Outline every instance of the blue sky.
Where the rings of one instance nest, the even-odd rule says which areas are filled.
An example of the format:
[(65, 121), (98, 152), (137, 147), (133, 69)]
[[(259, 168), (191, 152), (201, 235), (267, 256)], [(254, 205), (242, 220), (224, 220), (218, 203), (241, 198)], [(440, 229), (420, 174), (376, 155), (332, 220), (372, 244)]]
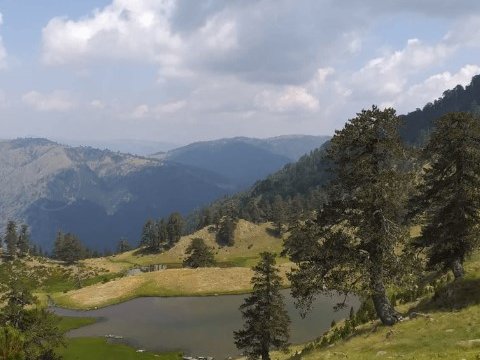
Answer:
[(241, 136), (265, 137), (286, 134), (330, 134), (361, 109), (372, 105), (393, 106), (401, 113), (411, 111), (440, 96), (444, 90), (459, 84), (466, 85), (480, 70), (480, 1), (426, 0), (422, 1), (332, 0), (197, 0), (110, 0), (106, 1), (30, 0), (0, 0), (1, 23), (0, 29), (0, 138), (34, 136), (78, 140), (144, 139), (180, 143), (224, 137)]

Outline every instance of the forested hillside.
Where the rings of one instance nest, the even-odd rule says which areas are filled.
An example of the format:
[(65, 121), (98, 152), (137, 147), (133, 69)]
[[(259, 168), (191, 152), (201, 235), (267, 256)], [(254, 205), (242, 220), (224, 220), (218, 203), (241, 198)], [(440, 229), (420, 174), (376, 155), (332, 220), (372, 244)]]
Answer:
[[(324, 197), (323, 187), (331, 175), (326, 170), (328, 166), (325, 156), (325, 150), (329, 145), (329, 141), (321, 147), (300, 158), (296, 163), (289, 164), (279, 171), (258, 182), (247, 191), (217, 202), (211, 205), (209, 209), (205, 210), (212, 219), (214, 212), (235, 217), (239, 217), (254, 221), (285, 221), (289, 218), (301, 217), (303, 212), (316, 209), (322, 204)], [(423, 109), (418, 109), (413, 112), (400, 116), (402, 124), (399, 131), (406, 142), (419, 145), (426, 140), (435, 120), (449, 112), (465, 111), (479, 114), (480, 108), (480, 76), (475, 76), (469, 85), (464, 88), (460, 85), (450, 90), (446, 90), (441, 98), (425, 105)], [(200, 213), (195, 215), (199, 222), (204, 221), (204, 216)]]

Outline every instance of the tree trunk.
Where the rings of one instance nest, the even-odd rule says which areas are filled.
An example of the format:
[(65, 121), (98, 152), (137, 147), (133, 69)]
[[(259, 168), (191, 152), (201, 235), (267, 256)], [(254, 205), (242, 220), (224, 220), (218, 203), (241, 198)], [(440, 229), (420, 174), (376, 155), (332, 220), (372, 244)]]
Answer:
[(454, 275), (455, 280), (457, 280), (463, 278), (465, 272), (464, 271), (463, 265), (460, 259), (455, 259), (452, 263), (451, 268)]
[(377, 315), (381, 321), (384, 325), (391, 326), (398, 322), (402, 318), (398, 312), (397, 313), (391, 304), (386, 294), (385, 288), (383, 282), (382, 275), (378, 274), (372, 274), (371, 280), (372, 292), (372, 298), (373, 302)]
[(268, 349), (264, 349), (266, 348), (262, 349), (262, 353), (261, 356), (262, 360), (270, 360), (269, 349), (267, 348)]

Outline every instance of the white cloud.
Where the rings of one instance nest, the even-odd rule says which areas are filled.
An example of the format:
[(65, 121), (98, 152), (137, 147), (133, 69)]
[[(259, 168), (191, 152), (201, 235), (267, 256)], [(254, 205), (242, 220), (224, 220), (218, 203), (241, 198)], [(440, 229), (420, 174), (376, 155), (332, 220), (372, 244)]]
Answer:
[(305, 88), (296, 86), (289, 86), (281, 91), (271, 90), (264, 90), (255, 97), (255, 101), (258, 106), (272, 112), (283, 112), (296, 110), (311, 111), (317, 110), (319, 107), (319, 101), (306, 90)]
[(166, 67), (176, 66), (179, 60), (176, 53), (182, 45), (179, 36), (172, 33), (168, 20), (174, 7), (174, 0), (140, 0), (136, 1), (120, 0), (114, 0), (112, 4), (101, 10), (97, 10), (91, 15), (78, 21), (74, 21), (61, 17), (53, 18), (42, 31), (43, 47), (43, 60), (46, 64), (53, 65), (81, 62), (89, 59), (102, 58), (146, 61), (158, 63)]
[(104, 109), (106, 107), (105, 103), (100, 100), (96, 99), (90, 102), (90, 106), (95, 109)]
[(444, 38), (445, 43), (446, 43), (453, 47), (465, 46), (474, 47), (480, 47), (480, 15), (474, 14), (460, 20), (456, 22), (455, 26), (448, 32)]
[(157, 113), (174, 113), (184, 108), (186, 108), (185, 107), (187, 103), (183, 100), (178, 100), (180, 101), (174, 101), (170, 102), (160, 105), (155, 109)]
[(131, 116), (136, 119), (140, 119), (146, 117), (150, 112), (150, 107), (146, 104), (143, 104), (139, 105), (132, 111)]
[(417, 107), (420, 107), (440, 97), (445, 90), (453, 88), (458, 85), (464, 86), (470, 83), (472, 77), (480, 73), (480, 66), (474, 65), (464, 65), (457, 73), (444, 72), (430, 76), (423, 82), (413, 85), (391, 104), (397, 107), (401, 110), (406, 111), (411, 111)]
[(188, 103), (184, 100), (180, 100), (178, 101), (174, 101), (168, 102), (155, 106), (150, 106), (146, 104), (141, 104), (135, 107), (131, 113), (131, 117), (137, 119), (147, 118), (149, 117), (153, 118), (157, 118), (165, 114), (172, 114), (177, 112), (185, 108)]
[(26, 92), (22, 97), (23, 102), (38, 111), (67, 111), (74, 108), (75, 104), (67, 93), (62, 91), (54, 91), (50, 93), (42, 93), (35, 91)]
[(453, 49), (442, 43), (432, 46), (426, 45), (417, 39), (410, 39), (402, 50), (394, 51), (368, 61), (366, 65), (352, 75), (353, 96), (357, 95), (361, 97), (375, 99), (385, 97), (389, 98), (397, 96), (403, 92), (405, 87), (408, 83), (409, 77), (413, 74), (418, 73), (433, 65), (438, 65), (445, 60), (448, 56), (452, 54)]

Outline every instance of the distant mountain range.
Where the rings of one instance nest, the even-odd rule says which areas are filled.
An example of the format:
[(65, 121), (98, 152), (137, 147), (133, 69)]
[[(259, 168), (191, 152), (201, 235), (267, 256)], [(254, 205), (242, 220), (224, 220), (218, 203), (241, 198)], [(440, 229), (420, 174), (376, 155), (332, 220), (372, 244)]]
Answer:
[[(324, 157), (328, 141), (323, 146), (303, 157), (296, 162), (289, 164), (278, 171), (271, 174), (264, 179), (257, 182), (247, 190), (232, 197), (218, 201), (211, 206), (212, 209), (225, 209), (226, 206), (231, 213), (233, 205), (235, 211), (241, 216), (248, 204), (255, 203), (259, 206), (262, 213), (266, 214), (262, 220), (267, 220), (276, 197), (280, 197), (285, 200), (299, 198), (305, 202), (315, 203), (316, 207), (322, 201), (323, 187), (331, 178), (331, 174), (327, 171), (328, 165)], [(462, 111), (473, 113), (480, 117), (480, 75), (473, 77), (470, 84), (465, 87), (459, 85), (452, 89), (444, 92), (442, 97), (425, 105), (422, 109), (418, 109), (405, 115), (400, 115), (403, 125), (400, 130), (402, 137), (406, 142), (416, 146), (421, 145), (426, 141), (434, 125), (435, 120), (448, 113)]]
[(102, 149), (141, 156), (148, 156), (148, 155), (160, 152), (165, 152), (179, 147), (181, 145), (168, 142), (131, 139), (98, 140), (80, 140), (64, 139), (58, 138), (60, 139), (52, 139), (55, 141), (62, 144), (66, 144), (70, 146), (87, 146), (99, 149)]
[(247, 187), (257, 181), (278, 170), (288, 163), (295, 162), (303, 155), (319, 147), (330, 138), (326, 136), (312, 136), (295, 135), (291, 136), (284, 136), (265, 139), (258, 139), (241, 137), (194, 143), (168, 152), (158, 157), (164, 159), (186, 165), (199, 167), (216, 173), (228, 179), (239, 188)]
[(250, 185), (298, 158), (302, 152), (307, 153), (326, 141), (327, 137), (294, 136), (268, 139), (237, 138), (197, 143), (153, 156), (138, 156), (88, 147), (71, 147), (44, 139), (21, 139), (0, 141), (0, 227), (10, 219), (27, 222), (31, 227), (33, 240), (45, 248), (51, 248), (56, 232), (60, 230), (77, 234), (89, 247), (100, 250), (111, 249), (121, 237), (126, 237), (133, 243), (137, 242), (142, 225), (148, 217), (159, 218), (175, 211), (186, 214), (225, 195), (230, 194)]

